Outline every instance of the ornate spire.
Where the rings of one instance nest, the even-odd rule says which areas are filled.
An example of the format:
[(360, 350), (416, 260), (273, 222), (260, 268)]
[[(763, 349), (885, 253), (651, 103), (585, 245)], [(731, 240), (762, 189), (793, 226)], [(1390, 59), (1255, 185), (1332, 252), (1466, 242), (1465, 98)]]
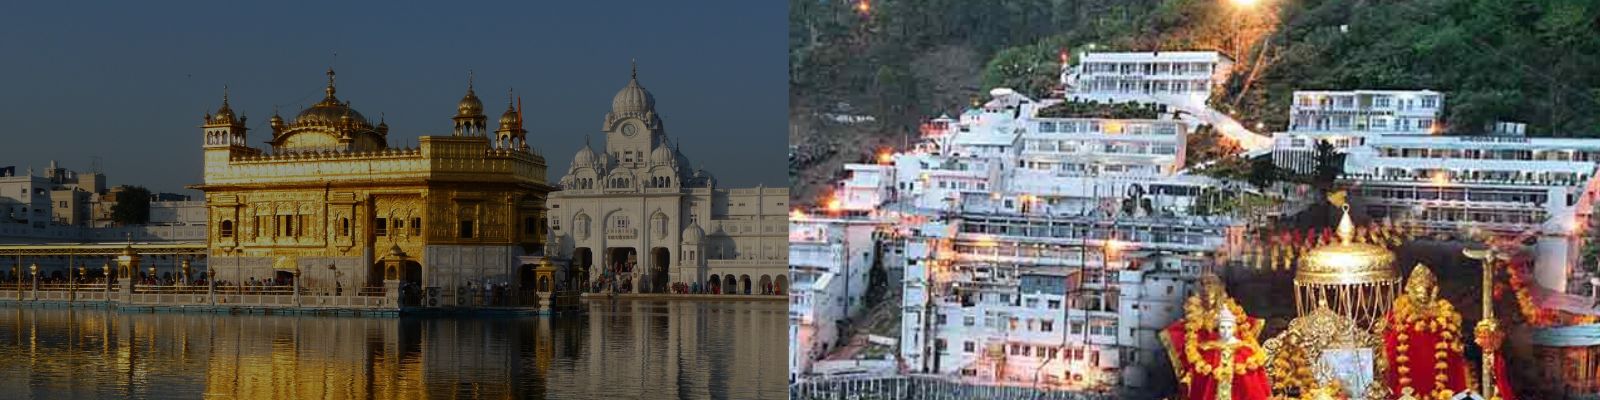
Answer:
[(325, 91), (328, 98), (333, 98), (336, 92), (335, 85), (335, 71), (330, 67), (326, 73), (328, 76), (328, 83)]
[(1350, 215), (1348, 203), (1342, 207), (1343, 214), (1337, 228), (1337, 233), (1343, 243), (1348, 244), (1352, 242), (1355, 232), (1354, 226)]
[(630, 59), (631, 69), (632, 69), (631, 74), (631, 79), (637, 79), (637, 66), (636, 59)]
[(473, 92), (474, 86), (474, 78), (475, 78), (473, 70), (469, 69), (469, 84), (468, 91), (469, 93)]

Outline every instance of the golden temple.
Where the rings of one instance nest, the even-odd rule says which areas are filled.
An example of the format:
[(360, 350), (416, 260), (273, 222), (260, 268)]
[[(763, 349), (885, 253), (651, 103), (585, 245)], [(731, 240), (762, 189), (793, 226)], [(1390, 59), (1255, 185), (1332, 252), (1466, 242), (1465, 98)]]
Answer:
[(515, 257), (537, 252), (543, 243), (546, 195), (553, 189), (547, 182), (545, 158), (526, 143), (520, 110), (513, 104), (501, 118), (495, 138), (490, 138), (482, 104), (469, 85), (452, 118), (455, 128), (451, 136), (419, 136), (417, 148), (390, 147), (388, 126), (382, 119), (375, 124), (336, 96), (335, 75), (330, 68), (324, 99), (299, 113), (292, 121), (275, 115), (270, 118), (270, 150), (248, 146), (246, 118), (234, 115), (225, 93), (221, 107), (203, 119), (204, 183), (190, 187), (203, 191), (208, 210), (208, 265), (218, 280), (235, 281), (296, 278), (300, 287), (329, 292), (379, 285), (384, 278), (377, 268), (384, 257), (405, 257), (399, 280), (423, 287), (442, 287), (446, 304), (467, 284), (517, 283), (524, 278)]

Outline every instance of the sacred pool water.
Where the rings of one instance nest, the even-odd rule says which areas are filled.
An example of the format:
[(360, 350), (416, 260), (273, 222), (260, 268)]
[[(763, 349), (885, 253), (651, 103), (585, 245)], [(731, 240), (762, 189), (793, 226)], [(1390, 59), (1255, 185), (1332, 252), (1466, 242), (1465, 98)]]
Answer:
[(365, 317), (135, 312), (89, 309), (0, 307), (0, 398), (303, 398), (336, 399), (390, 398), (699, 399), (781, 399), (786, 397), (786, 302), (602, 301), (589, 303), (587, 315), (571, 317)]

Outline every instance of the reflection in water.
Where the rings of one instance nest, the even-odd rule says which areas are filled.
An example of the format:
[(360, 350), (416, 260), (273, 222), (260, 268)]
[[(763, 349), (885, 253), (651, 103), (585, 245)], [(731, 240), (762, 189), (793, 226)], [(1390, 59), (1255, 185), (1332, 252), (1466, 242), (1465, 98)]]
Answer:
[(592, 302), (587, 316), (559, 318), (521, 317), (426, 317), (380, 318), (115, 312), (97, 309), (0, 308), (0, 394), (0, 398), (296, 398), (317, 399), (414, 398), (688, 399), (785, 399), (786, 302)]

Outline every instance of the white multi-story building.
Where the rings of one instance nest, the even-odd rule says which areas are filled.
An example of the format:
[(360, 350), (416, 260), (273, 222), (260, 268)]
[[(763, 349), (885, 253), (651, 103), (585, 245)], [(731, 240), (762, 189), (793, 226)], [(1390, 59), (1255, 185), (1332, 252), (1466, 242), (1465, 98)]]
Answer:
[[(895, 248), (903, 250), (900, 355), (906, 371), (947, 376), (980, 383), (1070, 388), (1149, 385), (1162, 351), (1155, 333), (1182, 314), (1178, 303), (1215, 252), (1232, 248), (1242, 225), (1232, 218), (1186, 216), (1200, 189), (1218, 184), (1214, 180), (1180, 173), (1188, 123), (1153, 111), (1145, 118), (1100, 118), (1049, 109), (1064, 100), (1033, 100), (1009, 90), (996, 89), (990, 101), (953, 119), (937, 118), (924, 128), (923, 141), (910, 150), (880, 158), (878, 165), (852, 165), (834, 193), (835, 211), (882, 217)], [(828, 327), (813, 304), (795, 300), (792, 334), (802, 350), (793, 362), (805, 362)], [(804, 281), (840, 285), (804, 262), (801, 253), (828, 246), (791, 234), (791, 262), (798, 294)]]
[(1154, 52), (1088, 52), (1080, 53), (1077, 65), (1063, 69), (1062, 78), (1069, 96), (1104, 101), (1137, 101), (1187, 105), (1196, 108), (1202, 108), (1215, 87), (1225, 82), (1234, 64), (1231, 59), (1215, 51), (1158, 51)]
[(0, 177), (0, 205), (5, 212), (2, 216), (8, 217), (2, 223), (24, 224), (37, 229), (42, 229), (52, 221), (51, 182), (45, 177), (35, 176), (30, 172), (25, 175)]
[(1086, 388), (1116, 386), (1142, 387), (1163, 371), (1152, 369), (1162, 350), (1156, 333), (1181, 315), (1180, 300), (1216, 250), (1228, 248), (1239, 226), (1227, 218), (1127, 217), (1115, 219), (1008, 214), (965, 214), (921, 227), (907, 246), (902, 355), (912, 370), (961, 377), (979, 382), (1064, 388)]
[(869, 283), (868, 274), (877, 257), (875, 234), (882, 223), (872, 218), (843, 218), (798, 214), (791, 219), (789, 229), (789, 265), (792, 282), (789, 292), (790, 344), (789, 363), (790, 379), (795, 380), (811, 372), (813, 364), (845, 341), (839, 326), (844, 320), (858, 316), (865, 307), (863, 299)]
[(1220, 92), (1220, 85), (1226, 82), (1235, 64), (1231, 59), (1215, 51), (1160, 51), (1156, 52), (1081, 52), (1076, 65), (1063, 67), (1061, 79), (1064, 96), (1073, 100), (1112, 103), (1125, 103), (1130, 102), (1159, 104), (1174, 112), (1192, 128), (1207, 123), (1246, 150), (1264, 151), (1272, 145), (1270, 137), (1259, 134), (1244, 126), (1227, 114), (1210, 107), (1209, 102), (1212, 95)]
[(1373, 137), (1394, 134), (1436, 134), (1442, 117), (1444, 95), (1432, 90), (1356, 90), (1351, 91), (1295, 91), (1291, 110), (1289, 131), (1273, 134), (1272, 153), (1273, 161), (1278, 167), (1304, 174), (1312, 171), (1316, 164), (1316, 147), (1319, 141), (1327, 141), (1338, 153), (1354, 146), (1360, 146)]
[(1293, 132), (1318, 131), (1340, 131), (1402, 133), (1431, 133), (1435, 131), (1444, 107), (1442, 93), (1430, 90), (1356, 90), (1352, 91), (1294, 91), (1289, 130)]
[(1355, 210), (1368, 218), (1414, 224), (1430, 232), (1457, 233), (1476, 228), (1505, 234), (1537, 236), (1535, 279), (1541, 285), (1560, 292), (1568, 289), (1568, 277), (1579, 268), (1582, 239), (1600, 187), (1600, 139), (1532, 138), (1520, 136), (1520, 125), (1512, 124), (1509, 132), (1472, 136), (1437, 136), (1444, 101), (1441, 93), (1427, 90), (1405, 91), (1358, 90), (1354, 91), (1296, 91), (1290, 131), (1274, 134), (1273, 161), (1278, 167), (1306, 173), (1315, 169), (1317, 144), (1324, 141), (1345, 158), (1340, 184), (1350, 188)]
[(1578, 269), (1586, 227), (1600, 194), (1600, 140), (1499, 136), (1382, 135), (1370, 138), (1361, 146), (1348, 148), (1341, 183), (1351, 188), (1355, 208), (1374, 219), (1389, 219), (1413, 223), (1433, 232), (1460, 232), (1474, 228), (1508, 234), (1536, 235), (1535, 280), (1542, 286), (1562, 292), (1568, 288), (1567, 277)]

